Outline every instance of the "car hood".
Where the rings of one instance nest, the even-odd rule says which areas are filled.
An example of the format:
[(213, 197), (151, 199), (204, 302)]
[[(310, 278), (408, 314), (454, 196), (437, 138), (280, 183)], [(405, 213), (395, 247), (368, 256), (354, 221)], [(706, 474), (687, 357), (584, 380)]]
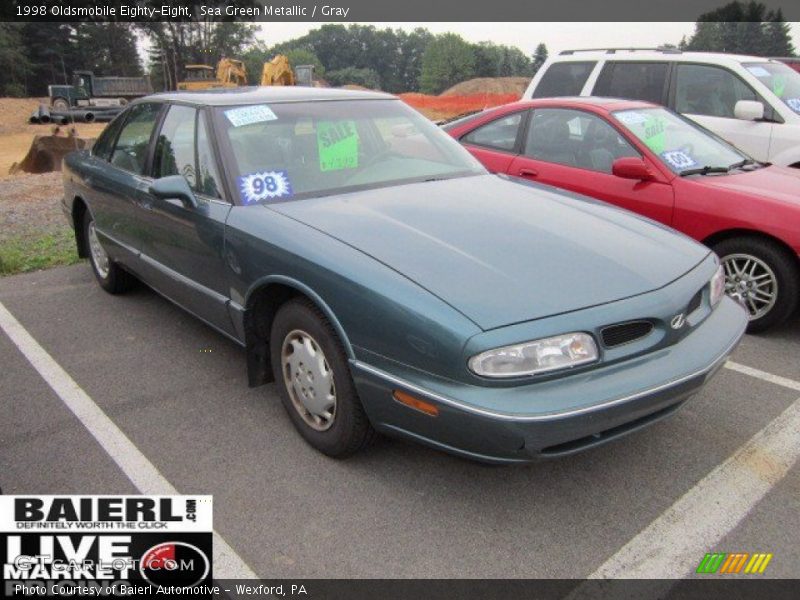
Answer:
[(320, 198), (273, 204), (267, 207), (326, 233), (374, 258), (441, 298), (485, 330), (615, 301), (661, 288), (689, 271), (707, 256), (708, 250), (681, 234), (630, 213), (599, 202), (544, 186), (521, 183), (498, 176), (484, 175), (395, 186)]
[(729, 193), (736, 193), (776, 200), (788, 204), (800, 207), (800, 169), (787, 167), (770, 166), (747, 172), (742, 172), (716, 176), (701, 176), (691, 179), (695, 184)]

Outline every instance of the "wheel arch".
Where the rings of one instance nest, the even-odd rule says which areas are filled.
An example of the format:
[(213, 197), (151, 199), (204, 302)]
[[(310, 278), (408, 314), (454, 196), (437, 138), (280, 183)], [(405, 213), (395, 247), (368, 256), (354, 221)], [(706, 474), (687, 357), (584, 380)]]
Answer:
[(247, 293), (243, 317), (247, 362), (248, 384), (253, 387), (274, 381), (269, 352), (269, 337), (275, 316), (282, 305), (295, 298), (304, 298), (313, 304), (323, 313), (335, 330), (349, 360), (354, 358), (354, 352), (343, 327), (328, 304), (309, 286), (295, 279), (286, 276), (272, 275), (258, 280)]
[(78, 256), (81, 258), (86, 258), (89, 256), (88, 251), (88, 246), (83, 227), (83, 220), (88, 208), (87, 204), (80, 196), (76, 196), (73, 200), (71, 212)]
[(716, 232), (701, 241), (705, 246), (712, 247), (721, 242), (731, 239), (745, 237), (757, 238), (774, 244), (782, 249), (785, 253), (793, 258), (800, 267), (800, 258), (788, 243), (777, 237), (761, 231), (742, 228), (737, 228), (733, 229), (729, 229)]

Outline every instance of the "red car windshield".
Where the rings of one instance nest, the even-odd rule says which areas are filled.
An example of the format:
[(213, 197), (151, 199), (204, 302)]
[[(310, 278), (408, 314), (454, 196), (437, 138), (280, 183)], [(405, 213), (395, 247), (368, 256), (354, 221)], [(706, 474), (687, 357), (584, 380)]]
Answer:
[(726, 170), (748, 160), (747, 156), (717, 137), (685, 119), (663, 108), (640, 108), (617, 111), (612, 113), (616, 120), (640, 140), (672, 170), (680, 174), (700, 169), (713, 170)]

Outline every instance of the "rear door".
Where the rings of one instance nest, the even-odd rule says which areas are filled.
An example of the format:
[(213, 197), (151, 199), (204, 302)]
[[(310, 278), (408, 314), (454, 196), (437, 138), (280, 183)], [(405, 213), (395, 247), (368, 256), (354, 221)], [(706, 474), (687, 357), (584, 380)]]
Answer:
[[(647, 161), (618, 131), (598, 115), (583, 110), (554, 108), (538, 108), (533, 111), (523, 140), (522, 153), (511, 162), (508, 171), (510, 175), (558, 187), (597, 198), (648, 217), (668, 225), (672, 223), (673, 203), (673, 191), (671, 185), (659, 180), (645, 182), (621, 178), (612, 174), (612, 163), (619, 157), (639, 157)], [(656, 168), (650, 168), (655, 176), (661, 178)]]
[(164, 104), (147, 102), (134, 105), (116, 120), (101, 137), (92, 152), (92, 159), (88, 161), (85, 182), (93, 190), (90, 206), (98, 232), (106, 249), (112, 258), (134, 270), (138, 269), (136, 257), (142, 246), (141, 205), (143, 194), (149, 185), (149, 178), (144, 174), (152, 149), (151, 140)]
[(197, 199), (198, 207), (187, 206), (176, 199), (159, 199), (149, 194), (145, 207), (147, 232), (142, 249), (142, 259), (149, 271), (148, 277), (157, 289), (200, 318), (225, 332), (233, 334), (233, 328), (227, 311), (228, 295), (224, 257), (224, 227), (231, 205), (223, 199), (221, 179), (209, 132), (206, 112), (190, 105), (170, 105), (157, 136), (152, 167), (153, 179), (173, 175), (181, 175), (187, 180)]

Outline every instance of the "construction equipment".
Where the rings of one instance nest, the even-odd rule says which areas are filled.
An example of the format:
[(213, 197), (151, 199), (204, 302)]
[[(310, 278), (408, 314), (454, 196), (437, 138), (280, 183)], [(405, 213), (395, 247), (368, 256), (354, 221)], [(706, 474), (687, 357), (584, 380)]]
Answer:
[(185, 65), (186, 74), (184, 81), (178, 82), (177, 90), (201, 90), (217, 88), (229, 88), (247, 85), (246, 71), (242, 61), (223, 57), (217, 64), (216, 73), (213, 67), (207, 65), (197, 64)]
[(132, 99), (153, 93), (149, 77), (97, 77), (90, 71), (75, 71), (73, 75), (73, 85), (48, 85), (48, 92), (53, 110), (63, 112), (76, 107), (105, 107), (122, 106)]
[(278, 53), (271, 61), (264, 63), (262, 70), (261, 86), (291, 86), (295, 85), (295, 77), (287, 56)]
[(57, 127), (54, 135), (35, 135), (31, 147), (25, 157), (18, 163), (14, 163), (9, 172), (13, 174), (22, 172), (35, 174), (56, 171), (61, 171), (62, 161), (66, 154), (78, 150), (90, 147), (94, 140), (77, 137), (71, 134), (59, 136)]

